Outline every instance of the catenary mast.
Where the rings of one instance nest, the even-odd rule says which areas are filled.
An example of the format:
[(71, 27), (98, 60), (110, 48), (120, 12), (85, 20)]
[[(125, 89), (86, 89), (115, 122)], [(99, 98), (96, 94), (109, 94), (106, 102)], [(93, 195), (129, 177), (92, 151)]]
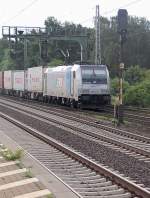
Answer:
[(99, 5), (96, 5), (96, 10), (95, 25), (95, 63), (96, 65), (101, 64), (101, 50), (100, 35), (100, 16)]

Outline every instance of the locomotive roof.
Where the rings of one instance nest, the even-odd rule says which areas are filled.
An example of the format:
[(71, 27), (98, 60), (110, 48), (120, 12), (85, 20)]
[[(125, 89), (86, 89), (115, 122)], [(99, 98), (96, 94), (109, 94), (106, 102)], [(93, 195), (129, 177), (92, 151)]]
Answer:
[(106, 65), (80, 65), (80, 67), (106, 67)]

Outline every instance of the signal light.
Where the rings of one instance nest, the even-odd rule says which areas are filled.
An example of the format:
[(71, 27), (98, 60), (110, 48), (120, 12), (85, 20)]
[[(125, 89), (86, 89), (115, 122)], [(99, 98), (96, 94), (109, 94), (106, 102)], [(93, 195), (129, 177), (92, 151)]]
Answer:
[(126, 9), (119, 9), (118, 12), (118, 18), (117, 16), (118, 22), (118, 33), (121, 33), (119, 34), (126, 32), (127, 32), (128, 17), (128, 13)]

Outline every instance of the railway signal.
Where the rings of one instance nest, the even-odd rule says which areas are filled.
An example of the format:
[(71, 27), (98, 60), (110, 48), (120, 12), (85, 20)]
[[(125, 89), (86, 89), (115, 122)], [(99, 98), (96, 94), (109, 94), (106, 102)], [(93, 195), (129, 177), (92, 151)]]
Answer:
[(120, 36), (120, 57), (119, 74), (119, 105), (117, 109), (118, 110), (117, 114), (118, 124), (123, 123), (123, 79), (124, 63), (124, 45), (127, 39), (127, 30), (128, 18), (128, 14), (127, 10), (123, 9), (119, 9), (118, 12), (118, 18), (117, 16), (118, 22), (118, 32)]

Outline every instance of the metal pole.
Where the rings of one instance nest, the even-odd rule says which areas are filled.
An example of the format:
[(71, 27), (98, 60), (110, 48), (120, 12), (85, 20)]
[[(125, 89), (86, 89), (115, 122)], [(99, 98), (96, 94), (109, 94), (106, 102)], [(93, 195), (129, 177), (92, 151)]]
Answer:
[(119, 68), (119, 90), (120, 88), (119, 93), (119, 105), (118, 112), (119, 110), (118, 115), (119, 116), (118, 119), (119, 124), (122, 123), (123, 123), (123, 75), (124, 65), (123, 61), (124, 57), (123, 50), (123, 43), (124, 45), (123, 39), (121, 34), (121, 62)]
[(98, 64), (101, 64), (101, 47), (100, 34), (100, 14), (99, 5), (98, 8)]
[(41, 40), (40, 38), (39, 40), (39, 65), (41, 65), (42, 55)]
[(96, 66), (97, 64), (101, 64), (101, 51), (100, 36), (100, 18), (99, 5), (96, 6), (96, 10), (95, 25), (95, 62)]
[(83, 58), (83, 47), (81, 43), (80, 44), (80, 50), (81, 48), (80, 55), (80, 60), (82, 64)]
[(128, 15), (127, 10), (123, 9), (119, 9), (118, 12), (118, 32), (120, 36), (120, 47), (121, 47), (120, 51), (121, 51), (119, 71), (119, 97), (118, 114), (118, 124), (123, 123), (123, 78), (124, 62), (124, 45), (126, 41), (127, 27), (128, 19)]
[(124, 104), (123, 103), (123, 73), (124, 67), (124, 63), (120, 63), (120, 69), (119, 67), (120, 71), (120, 75), (119, 80), (120, 84), (119, 82), (120, 87), (119, 100), (120, 105)]
[(27, 39), (24, 38), (24, 68), (25, 70), (28, 66), (27, 57), (28, 56), (27, 53)]
[(96, 10), (95, 23), (95, 63), (97, 66), (97, 7), (96, 5)]
[(123, 103), (123, 71), (124, 67), (123, 58), (124, 60), (123, 55), (123, 41), (121, 37), (121, 58), (120, 69), (119, 67), (120, 73), (119, 71), (120, 75), (119, 76), (120, 80), (119, 78), (120, 84), (120, 90), (119, 97), (120, 105), (124, 104)]

